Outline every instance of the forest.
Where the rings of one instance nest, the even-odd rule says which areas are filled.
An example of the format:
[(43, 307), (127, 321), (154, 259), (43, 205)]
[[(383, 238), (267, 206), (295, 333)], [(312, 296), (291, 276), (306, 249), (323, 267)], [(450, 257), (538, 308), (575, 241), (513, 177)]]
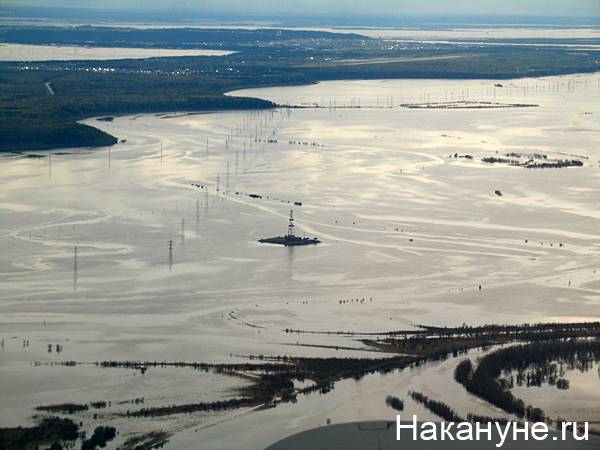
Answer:
[[(514, 46), (509, 43), (486, 47), (476, 44), (399, 42), (368, 38), (360, 35), (314, 31), (264, 29), (260, 30), (138, 29), (102, 27), (61, 27), (7, 26), (0, 29), (0, 42), (8, 43), (158, 48), (207, 48), (236, 51), (228, 56), (212, 56), (153, 58), (138, 60), (92, 61), (0, 62), (0, 153), (61, 148), (106, 146), (116, 144), (118, 138), (77, 122), (93, 116), (161, 112), (271, 108), (277, 106), (264, 100), (227, 97), (225, 93), (235, 89), (281, 85), (309, 84), (324, 80), (363, 79), (436, 78), (503, 79), (598, 71), (600, 62), (594, 55), (583, 51), (569, 51), (552, 45), (541, 47)], [(368, 64), (352, 64), (353, 60), (376, 61)]]
[(0, 429), (0, 448), (7, 450), (32, 450), (43, 444), (51, 444), (60, 441), (69, 441), (77, 439), (79, 435), (79, 426), (70, 419), (55, 417), (48, 417), (43, 419), (36, 425), (32, 427), (26, 427), (6, 428)]
[[(455, 379), (473, 394), (500, 408), (506, 412), (531, 421), (543, 421), (547, 419), (546, 414), (540, 408), (530, 405), (526, 405), (524, 401), (514, 396), (510, 390), (512, 384), (500, 375), (517, 370), (517, 378), (527, 378), (528, 385), (540, 385), (550, 377), (556, 377), (555, 363), (563, 364), (572, 369), (584, 370), (591, 367), (593, 363), (600, 361), (600, 339), (569, 339), (532, 343), (513, 346), (495, 351), (483, 357), (475, 369), (470, 360), (464, 360), (455, 368)], [(529, 375), (525, 374), (529, 368)]]

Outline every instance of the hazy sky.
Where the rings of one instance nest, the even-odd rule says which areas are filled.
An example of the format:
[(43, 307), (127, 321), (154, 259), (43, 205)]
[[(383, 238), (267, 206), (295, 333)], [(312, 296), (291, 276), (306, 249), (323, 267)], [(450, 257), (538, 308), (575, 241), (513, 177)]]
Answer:
[(312, 16), (323, 14), (350, 15), (386, 15), (419, 14), (484, 14), (574, 16), (579, 17), (600, 17), (600, 0), (81, 0), (0, 0), (0, 5), (15, 6), (34, 6), (115, 9), (121, 9), (146, 11), (151, 10), (187, 10), (206, 13), (225, 12), (260, 14), (274, 14)]

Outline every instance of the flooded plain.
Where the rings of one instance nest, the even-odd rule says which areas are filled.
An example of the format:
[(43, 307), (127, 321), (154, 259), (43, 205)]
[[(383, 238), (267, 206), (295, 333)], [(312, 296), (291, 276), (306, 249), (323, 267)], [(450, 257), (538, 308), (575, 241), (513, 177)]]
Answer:
[[(0, 342), (0, 427), (26, 423), (37, 405), (74, 401), (110, 400), (115, 404), (144, 396), (144, 402), (173, 404), (226, 397), (244, 382), (187, 370), (151, 369), (145, 374), (124, 369), (100, 369), (93, 365), (69, 367), (47, 365), (52, 362), (119, 360), (238, 362), (250, 355), (377, 356), (351, 337), (315, 334), (288, 334), (285, 330), (372, 332), (413, 328), (415, 324), (445, 325), (599, 320), (600, 304), (600, 74), (507, 81), (421, 80), (329, 82), (310, 86), (255, 89), (231, 94), (265, 98), (296, 107), (257, 112), (173, 113), (85, 121), (123, 140), (113, 147), (0, 157)], [(171, 448), (186, 448), (204, 438), (208, 448), (231, 448), (236, 438), (256, 449), (294, 432), (333, 420), (385, 419), (395, 414), (382, 400), (389, 394), (405, 396), (411, 382), (461, 411), (500, 415), (498, 411), (474, 399), (452, 380), (453, 361), (426, 365), (418, 370), (341, 382), (329, 396), (314, 395), (272, 411), (240, 411), (220, 417), (187, 416), (159, 422), (161, 428), (185, 432), (172, 438)], [(286, 234), (289, 211), (294, 209), (298, 234), (321, 239), (321, 245), (290, 248), (258, 244), (258, 239)], [(482, 158), (510, 159), (507, 154), (533, 159), (581, 161), (582, 167), (536, 168), (482, 162)], [(156, 426), (150, 422), (112, 419), (123, 433)], [(231, 430), (271, 428), (253, 442)]]
[(600, 382), (600, 365), (593, 363), (586, 367), (563, 367), (561, 374), (568, 383), (568, 388), (559, 389), (555, 384), (545, 382), (538, 386), (523, 384), (512, 389), (515, 396), (541, 408), (551, 417), (567, 417), (577, 421), (589, 421), (597, 426), (600, 422), (600, 389), (598, 389)]
[(195, 49), (193, 50), (171, 49), (137, 48), (94, 47), (78, 46), (43, 45), (9, 44), (3, 42), (0, 46), (0, 61), (13, 61), (17, 62), (34, 61), (59, 61), (82, 60), (107, 60), (130, 59), (139, 59), (159, 57), (204, 56), (226, 56), (235, 52), (223, 50)]

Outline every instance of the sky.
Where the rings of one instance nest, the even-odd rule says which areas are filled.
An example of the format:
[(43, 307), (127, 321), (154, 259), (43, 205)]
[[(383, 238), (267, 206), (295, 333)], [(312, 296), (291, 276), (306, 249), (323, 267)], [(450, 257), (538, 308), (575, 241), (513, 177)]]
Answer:
[(600, 0), (0, 0), (0, 5), (28, 7), (30, 6), (88, 8), (115, 10), (137, 10), (141, 11), (182, 10), (200, 13), (225, 13), (266, 15), (275, 14), (290, 16), (318, 16), (322, 14), (330, 14), (356, 16), (364, 15), (375, 16), (427, 15), (429, 14), (444, 15), (450, 14), (455, 15), (523, 15), (577, 17), (600, 17)]

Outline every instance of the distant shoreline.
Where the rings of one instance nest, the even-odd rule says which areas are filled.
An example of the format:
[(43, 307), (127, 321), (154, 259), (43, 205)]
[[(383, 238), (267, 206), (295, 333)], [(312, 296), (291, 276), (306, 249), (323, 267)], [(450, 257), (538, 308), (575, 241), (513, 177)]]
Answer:
[[(504, 80), (590, 73), (600, 71), (597, 52), (550, 46), (530, 47), (512, 46), (508, 43), (486, 48), (477, 44), (430, 43), (417, 41), (395, 42), (349, 33), (262, 28), (254, 29), (144, 29), (85, 26), (69, 28), (48, 26), (13, 26), (0, 31), (0, 44), (10, 41), (28, 45), (46, 45), (74, 47), (107, 48), (117, 54), (127, 48), (142, 48), (154, 53), (159, 48), (200, 51), (204, 48), (223, 48), (232, 53), (219, 56), (188, 56), (83, 61), (0, 62), (0, 78), (4, 95), (0, 100), (0, 152), (42, 151), (62, 148), (103, 147), (116, 144), (118, 138), (79, 122), (91, 117), (154, 113), (169, 111), (217, 111), (276, 108), (275, 102), (253, 98), (242, 98), (230, 93), (257, 88), (310, 85), (321, 81), (430, 79), (447, 80)], [(593, 45), (600, 45), (600, 40), (593, 40)]]
[[(77, 126), (85, 127), (79, 141), (73, 141), (72, 145), (67, 142), (53, 146), (43, 146), (28, 148), (0, 149), (0, 154), (26, 154), (32, 152), (47, 152), (65, 149), (91, 149), (108, 147), (118, 144), (119, 138), (84, 122), (106, 116), (115, 117), (120, 117), (138, 114), (150, 115), (163, 114), (183, 114), (187, 115), (242, 111), (258, 109), (268, 109), (287, 108), (300, 109), (308, 107), (293, 105), (278, 104), (269, 100), (256, 97), (241, 97), (237, 95), (249, 90), (285, 87), (297, 87), (315, 85), (322, 82), (339, 81), (413, 80), (474, 80), (491, 81), (495, 80), (502, 81), (529, 79), (541, 79), (549, 77), (576, 75), (583, 75), (591, 73), (600, 73), (600, 71), (592, 72), (560, 73), (538, 77), (496, 78), (467, 77), (457, 78), (433, 77), (425, 78), (375, 78), (328, 80), (320, 80), (308, 83), (290, 85), (286, 84), (280, 84), (269, 86), (251, 86), (246, 88), (233, 90), (222, 94), (222, 98), (230, 98), (234, 99), (241, 98), (252, 103), (256, 102), (256, 107), (237, 107), (233, 105), (229, 107), (217, 107), (202, 109), (146, 109), (142, 107), (126, 112), (96, 114), (76, 121)], [(319, 108), (326, 109), (325, 105)], [(363, 105), (363, 109), (368, 107)]]

